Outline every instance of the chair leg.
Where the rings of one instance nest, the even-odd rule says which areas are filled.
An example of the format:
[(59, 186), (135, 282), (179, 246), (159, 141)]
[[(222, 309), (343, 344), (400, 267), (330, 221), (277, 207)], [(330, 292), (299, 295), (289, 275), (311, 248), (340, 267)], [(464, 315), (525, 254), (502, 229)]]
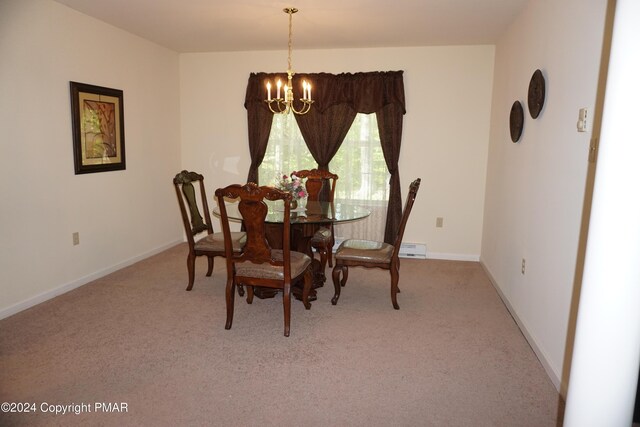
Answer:
[[(334, 296), (331, 301), (332, 305), (336, 305), (339, 298), (340, 297), (341, 287), (345, 286), (348, 276), (348, 266), (341, 265), (336, 262), (336, 264), (332, 272), (332, 277), (334, 285), (334, 292), (335, 290)], [(342, 280), (340, 280), (340, 273), (342, 273)]]
[[(348, 276), (348, 268), (347, 266), (343, 266), (343, 279), (341, 283), (341, 287), (343, 287), (347, 284), (346, 283)], [(337, 266), (337, 261), (336, 264)]]
[[(247, 286), (247, 296), (246, 300), (248, 304), (252, 304), (254, 295), (254, 287), (252, 286)], [(242, 286), (241, 284), (240, 286)]]
[(234, 311), (235, 289), (235, 280), (231, 279), (228, 279), (225, 292), (226, 300), (227, 317), (225, 327), (228, 331), (232, 326)]
[(290, 326), (291, 304), (291, 289), (290, 284), (285, 284), (283, 291), (284, 320), (284, 336), (289, 338), (290, 332)]
[(238, 295), (241, 297), (243, 297), (245, 294), (244, 286), (242, 284), (238, 284), (237, 287), (238, 291)]
[(333, 267), (333, 248), (335, 244), (335, 232), (333, 222), (331, 225), (331, 234), (330, 241), (327, 248), (327, 256), (329, 267)]
[(214, 264), (214, 257), (212, 256), (207, 256), (208, 262), (208, 268), (206, 276), (209, 277), (212, 275)]
[(326, 247), (318, 247), (316, 249), (320, 257), (321, 270), (323, 274), (326, 268), (327, 262), (327, 254)]
[(399, 275), (399, 270), (397, 266), (392, 265), (390, 269), (391, 279), (391, 298), (394, 309), (398, 310), (399, 306), (397, 300), (397, 294), (399, 291), (398, 287)]
[(190, 252), (187, 259), (188, 277), (188, 285), (186, 289), (187, 291), (191, 291), (194, 283), (195, 269), (195, 258), (196, 258), (195, 254), (194, 254)]
[(320, 280), (323, 282), (318, 286), (323, 286), (326, 281), (326, 276), (325, 271), (327, 263), (327, 257), (326, 246), (321, 244), (317, 244), (312, 246), (312, 251), (315, 250), (315, 252), (312, 252), (312, 261), (314, 262), (316, 261), (315, 257), (315, 253), (319, 254), (320, 261), (319, 259), (320, 266), (318, 270), (315, 274), (316, 275), (315, 280)]
[(305, 272), (302, 299), (305, 309), (309, 310), (311, 308), (311, 304), (309, 301), (309, 295), (311, 290), (312, 284), (312, 269), (311, 263)]
[(342, 266), (343, 280), (342, 278), (341, 284), (340, 282), (341, 287), (345, 287), (348, 277), (348, 275), (349, 271), (347, 266)]

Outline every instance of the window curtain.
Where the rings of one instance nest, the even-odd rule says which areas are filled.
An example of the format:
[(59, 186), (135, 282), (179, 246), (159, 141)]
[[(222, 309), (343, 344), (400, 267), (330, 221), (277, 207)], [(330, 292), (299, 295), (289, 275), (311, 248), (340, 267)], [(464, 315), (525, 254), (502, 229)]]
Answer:
[(273, 120), (273, 114), (267, 109), (262, 108), (258, 105), (251, 105), (251, 107), (247, 107), (248, 127), (248, 135), (251, 163), (248, 174), (247, 182), (253, 182), (258, 183), (258, 168), (262, 162), (266, 151)]
[(296, 120), (309, 150), (321, 169), (327, 170), (329, 162), (335, 155), (348, 132), (357, 114), (348, 104), (336, 104), (321, 112), (312, 108), (310, 112), (305, 115), (296, 115)]
[[(379, 125), (380, 137), (387, 166), (391, 175), (389, 200), (385, 230), (385, 242), (393, 244), (402, 214), (400, 180), (398, 166), (403, 116), (406, 112), (403, 77), (403, 71), (346, 73), (338, 74), (321, 73), (297, 74), (293, 77), (294, 92), (301, 93), (302, 79), (311, 82), (313, 104), (310, 113), (296, 118), (309, 149), (321, 168), (327, 168), (330, 160), (337, 151), (357, 113), (376, 113)], [(279, 79), (286, 83), (286, 74), (250, 73), (245, 100), (245, 107), (247, 111), (251, 160), (249, 180), (258, 180), (258, 167), (263, 160), (271, 124), (266, 125), (267, 117), (271, 114), (265, 101), (267, 81), (275, 82)]]
[[(327, 108), (323, 113), (313, 108), (305, 115), (296, 115), (296, 121), (307, 146), (318, 165), (318, 168), (322, 170), (329, 170), (328, 164), (337, 152), (355, 119), (357, 112), (351, 108), (350, 104), (337, 104)], [(324, 185), (320, 195), (320, 200), (328, 200), (330, 190), (328, 185)]]
[(401, 143), (403, 116), (404, 112), (399, 109), (395, 104), (388, 104), (376, 112), (379, 134), (386, 165), (391, 175), (390, 180), (390, 186), (389, 199), (385, 229), (385, 236), (384, 241), (392, 245), (397, 234), (402, 215), (402, 206), (400, 181), (398, 165)]

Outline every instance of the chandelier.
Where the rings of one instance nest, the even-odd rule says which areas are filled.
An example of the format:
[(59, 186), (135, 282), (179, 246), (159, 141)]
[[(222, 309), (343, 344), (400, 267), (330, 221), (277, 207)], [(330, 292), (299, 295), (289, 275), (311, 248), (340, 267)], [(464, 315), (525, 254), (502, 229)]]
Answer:
[(302, 104), (298, 111), (294, 106), (294, 96), (292, 86), (292, 78), (295, 74), (292, 70), (291, 61), (292, 39), (292, 15), (299, 10), (293, 7), (289, 7), (282, 10), (289, 15), (288, 61), (288, 67), (287, 71), (288, 81), (282, 88), (282, 83), (279, 79), (276, 83), (276, 96), (272, 99), (271, 90), (272, 87), (271, 82), (267, 82), (267, 99), (265, 100), (271, 112), (275, 114), (287, 114), (291, 111), (296, 114), (301, 115), (306, 114), (310, 109), (311, 105), (314, 101), (311, 100), (311, 85), (307, 81), (303, 81), (303, 92), (302, 96), (299, 100)]

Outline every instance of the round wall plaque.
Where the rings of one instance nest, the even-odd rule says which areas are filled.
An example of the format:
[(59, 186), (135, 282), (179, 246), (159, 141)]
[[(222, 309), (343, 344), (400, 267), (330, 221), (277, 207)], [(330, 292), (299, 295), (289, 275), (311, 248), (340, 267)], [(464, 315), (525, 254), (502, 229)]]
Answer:
[(536, 119), (539, 115), (543, 107), (545, 98), (545, 80), (541, 71), (538, 68), (534, 73), (530, 81), (528, 92), (528, 107), (532, 118)]
[(522, 106), (519, 101), (515, 101), (512, 106), (510, 114), (510, 130), (511, 138), (514, 143), (518, 141), (522, 133), (524, 120), (524, 115)]

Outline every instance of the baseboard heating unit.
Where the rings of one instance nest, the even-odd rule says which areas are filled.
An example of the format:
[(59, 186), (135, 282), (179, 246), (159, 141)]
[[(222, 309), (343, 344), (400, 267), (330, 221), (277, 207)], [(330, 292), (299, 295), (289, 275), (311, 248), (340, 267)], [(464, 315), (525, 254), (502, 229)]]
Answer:
[(417, 243), (402, 243), (400, 247), (399, 257), (405, 258), (409, 258), (426, 259), (427, 255), (426, 245)]
[[(399, 253), (399, 257), (404, 258), (423, 259), (427, 259), (427, 253), (426, 244), (418, 243), (402, 243), (400, 249)], [(341, 239), (337, 238), (335, 242), (333, 249), (334, 253), (342, 241), (345, 239)]]

